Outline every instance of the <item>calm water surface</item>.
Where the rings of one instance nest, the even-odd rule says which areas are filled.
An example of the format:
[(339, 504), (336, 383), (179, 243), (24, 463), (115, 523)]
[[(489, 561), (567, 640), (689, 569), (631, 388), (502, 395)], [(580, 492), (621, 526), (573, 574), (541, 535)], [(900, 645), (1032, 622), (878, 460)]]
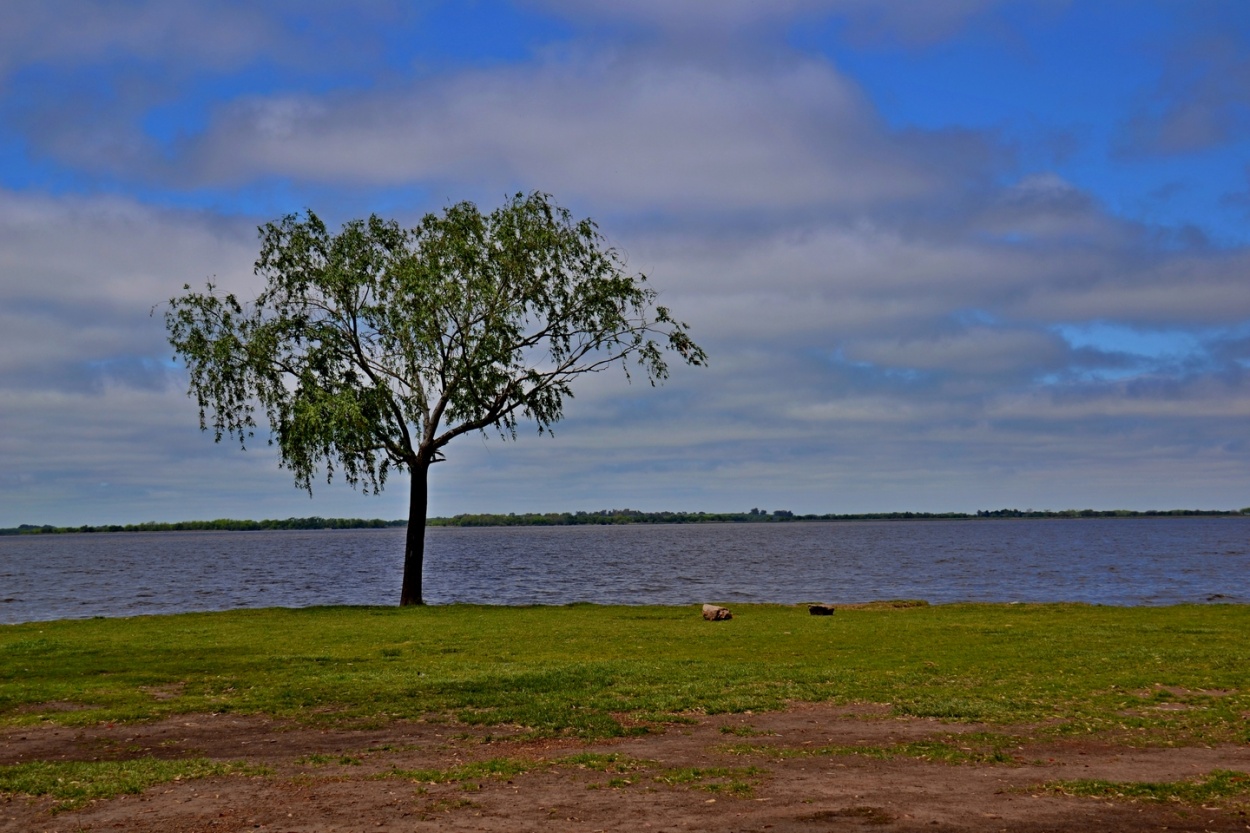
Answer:
[[(1148, 605), (1216, 601), (1250, 602), (1250, 518), (1195, 518), (1187, 519), (1126, 519), (670, 525), (595, 527), (432, 529), (427, 532), (425, 596), (429, 603), (558, 604), (573, 602), (682, 604), (700, 602), (851, 602), (885, 598), (921, 598), (935, 603), (961, 601), (1024, 602), (1071, 601), (1119, 605)], [(116, 616), (249, 607), (397, 603), (404, 534), (403, 529), (335, 531), (132, 533), (0, 537), (0, 623), (94, 616)]]

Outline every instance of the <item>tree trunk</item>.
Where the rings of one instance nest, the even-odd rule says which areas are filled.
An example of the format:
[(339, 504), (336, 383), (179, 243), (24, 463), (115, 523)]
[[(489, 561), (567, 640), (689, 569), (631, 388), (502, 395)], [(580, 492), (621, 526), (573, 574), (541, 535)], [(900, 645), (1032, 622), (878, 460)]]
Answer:
[(423, 460), (419, 460), (410, 466), (411, 483), (408, 524), (407, 528), (403, 577), (400, 606), (425, 604), (422, 597), (422, 581), (428, 497), (428, 475), (429, 463)]

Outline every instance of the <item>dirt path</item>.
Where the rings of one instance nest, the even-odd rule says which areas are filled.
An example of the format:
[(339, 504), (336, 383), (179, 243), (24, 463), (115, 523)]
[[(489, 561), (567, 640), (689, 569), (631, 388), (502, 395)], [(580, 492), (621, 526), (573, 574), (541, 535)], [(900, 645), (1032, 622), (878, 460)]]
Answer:
[[(0, 831), (300, 831), (526, 830), (736, 831), (1035, 831), (1248, 830), (1250, 821), (1243, 806), (1217, 808), (1071, 797), (1036, 790), (1042, 782), (1088, 778), (1122, 781), (1178, 781), (1218, 769), (1250, 771), (1250, 746), (1154, 748), (1071, 743), (1012, 747), (1009, 762), (943, 763), (912, 758), (810, 752), (829, 746), (889, 746), (966, 733), (972, 750), (982, 727), (889, 717), (879, 710), (802, 706), (781, 713), (719, 716), (654, 735), (590, 744), (573, 741), (525, 741), (506, 731), (469, 729), (452, 724), (413, 722), (367, 731), (295, 729), (261, 719), (200, 715), (146, 725), (12, 730), (0, 734), (0, 762), (121, 759), (143, 756), (178, 758), (197, 756), (267, 765), (273, 774), (259, 777), (231, 776), (158, 785), (144, 792), (53, 814), (51, 798), (0, 797)], [(452, 771), (463, 779), (416, 782), (412, 777), (386, 777), (396, 769)], [(493, 776), (462, 767), (494, 758), (512, 773)]]

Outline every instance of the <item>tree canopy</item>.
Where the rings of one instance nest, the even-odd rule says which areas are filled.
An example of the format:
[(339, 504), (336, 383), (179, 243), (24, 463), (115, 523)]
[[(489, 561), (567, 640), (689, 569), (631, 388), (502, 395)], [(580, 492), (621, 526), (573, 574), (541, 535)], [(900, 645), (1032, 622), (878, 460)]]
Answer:
[(426, 216), (411, 230), (376, 216), (346, 223), (336, 235), (311, 211), (261, 226), (256, 272), (266, 283), (254, 301), (245, 303), (213, 286), (172, 298), (165, 317), (170, 343), (186, 365), (202, 428), (245, 445), (257, 427), (258, 407), (264, 414), (283, 461), (300, 487), (310, 489), (319, 471), (377, 493), (393, 470), (409, 470), (413, 476), (403, 603), (419, 603), (428, 466), (445, 458), (442, 450), (455, 436), (484, 430), (515, 438), (519, 422), (532, 422), (541, 434), (561, 418), (575, 378), (617, 365), (637, 368), (653, 384), (668, 377), (667, 352), (695, 366), (707, 357), (640, 274), (630, 274), (620, 253), (607, 245), (592, 219), (576, 220), (545, 193), (518, 194), (487, 215), (467, 201)]

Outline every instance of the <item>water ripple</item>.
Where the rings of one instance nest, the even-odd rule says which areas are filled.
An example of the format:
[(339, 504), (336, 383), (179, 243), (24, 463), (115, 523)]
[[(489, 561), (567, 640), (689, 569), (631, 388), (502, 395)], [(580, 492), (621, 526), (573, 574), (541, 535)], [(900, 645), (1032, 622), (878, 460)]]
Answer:
[[(755, 524), (529, 528), (429, 529), (424, 596), (430, 603), (559, 604), (581, 601), (620, 604), (683, 604), (717, 600), (792, 603), (815, 601), (842, 603), (881, 598), (922, 598), (934, 602), (1079, 602), (1124, 605), (1250, 600), (1250, 518), (1189, 518)], [(129, 615), (270, 606), (395, 604), (399, 595), (403, 529), (242, 532), (200, 532), (0, 537), (0, 623), (72, 617)]]

